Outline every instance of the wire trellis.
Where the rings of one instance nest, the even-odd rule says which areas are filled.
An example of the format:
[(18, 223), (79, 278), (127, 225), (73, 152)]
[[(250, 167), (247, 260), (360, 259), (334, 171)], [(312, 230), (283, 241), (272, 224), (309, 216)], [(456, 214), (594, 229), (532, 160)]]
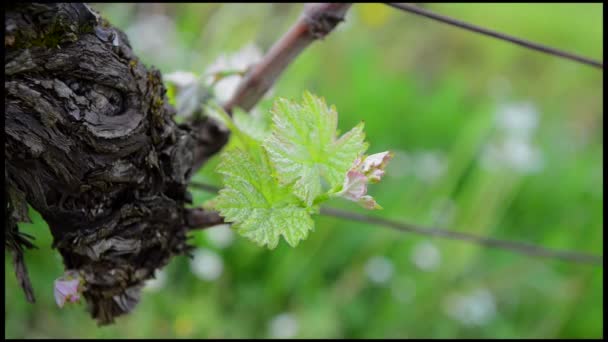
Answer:
[[(425, 227), (386, 219), (371, 215), (362, 214), (328, 207), (322, 207), (320, 213), (321, 215), (344, 219), (362, 223), (375, 224), (384, 227), (393, 229), (398, 231), (453, 240), (463, 241), (482, 246), (505, 250), (533, 257), (542, 257), (576, 263), (589, 264), (603, 266), (603, 256), (571, 251), (555, 250), (528, 243), (504, 240), (438, 228), (430, 227)], [(191, 182), (189, 186), (211, 193), (216, 193), (221, 189), (216, 186), (198, 182)]]
[(501, 33), (474, 25), (455, 19), (434, 13), (411, 4), (401, 3), (386, 3), (391, 7), (435, 20), (447, 24), (467, 30), (485, 35), (515, 44), (537, 51), (551, 55), (567, 59), (598, 68), (603, 69), (603, 61), (597, 61), (592, 59), (554, 48)]

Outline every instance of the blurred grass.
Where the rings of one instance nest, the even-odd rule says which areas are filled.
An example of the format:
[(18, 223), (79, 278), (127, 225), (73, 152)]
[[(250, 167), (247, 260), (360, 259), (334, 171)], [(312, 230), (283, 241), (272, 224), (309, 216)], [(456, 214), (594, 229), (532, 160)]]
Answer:
[[(274, 88), (274, 96), (298, 98), (306, 88), (337, 106), (343, 131), (364, 119), (371, 153), (389, 149), (399, 152), (382, 183), (370, 187), (370, 192), (386, 210), (374, 214), (400, 220), (539, 244), (548, 247), (602, 254), (603, 206), (603, 91), (601, 71), (400, 12), (378, 4), (356, 4), (338, 30), (310, 47), (291, 65)], [(239, 237), (225, 250), (213, 246), (203, 231), (193, 234), (196, 244), (216, 251), (223, 259), (224, 271), (217, 281), (202, 281), (191, 274), (187, 258), (175, 258), (167, 268), (167, 285), (159, 292), (145, 292), (135, 312), (109, 327), (97, 328), (82, 306), (55, 307), (51, 282), (63, 272), (59, 254), (49, 248), (53, 240), (44, 221), (32, 210), (33, 224), (22, 224), (22, 230), (35, 236), (40, 249), (28, 252), (26, 258), (38, 303), (29, 305), (17, 285), (9, 258), (5, 258), (5, 338), (157, 338), (161, 337), (220, 338), (269, 338), (269, 321), (279, 313), (289, 312), (298, 320), (297, 338), (408, 338), (594, 338), (603, 337), (603, 268), (530, 258), (458, 242), (422, 238), (364, 224), (323, 217), (316, 218), (316, 231), (294, 250), (282, 242), (275, 251), (264, 250)], [(130, 36), (131, 45), (147, 65), (156, 65), (163, 73), (179, 70), (201, 71), (222, 53), (232, 53), (252, 40), (266, 50), (298, 16), (302, 5), (188, 4), (94, 4), (113, 24), (127, 31), (138, 20), (163, 13), (175, 21), (174, 39), (163, 43), (175, 52), (171, 60), (144, 49), (146, 36)], [(429, 9), (495, 30), (603, 60), (603, 4), (430, 4)], [(539, 110), (539, 126), (532, 142), (542, 153), (544, 167), (539, 173), (519, 173), (509, 169), (487, 170), (479, 165), (483, 146), (494, 137), (494, 115), (501, 104), (528, 101)], [(492, 293), (494, 312), (482, 325), (467, 325), (447, 313), (448, 297), (482, 288)], [(440, 253), (440, 265), (435, 271), (419, 269), (412, 261), (413, 248), (425, 240), (433, 243)], [(431, 152), (439, 155), (446, 169), (431, 181), (416, 177), (417, 155)], [(368, 259), (382, 255), (392, 262), (394, 273), (387, 283), (371, 283), (365, 272)], [(219, 185), (213, 159), (194, 179)], [(212, 195), (193, 190), (198, 205)], [(336, 202), (331, 205), (359, 211), (355, 204)], [(260, 108), (269, 109), (270, 99), (262, 101)], [(451, 214), (446, 211), (445, 203), (453, 203)]]

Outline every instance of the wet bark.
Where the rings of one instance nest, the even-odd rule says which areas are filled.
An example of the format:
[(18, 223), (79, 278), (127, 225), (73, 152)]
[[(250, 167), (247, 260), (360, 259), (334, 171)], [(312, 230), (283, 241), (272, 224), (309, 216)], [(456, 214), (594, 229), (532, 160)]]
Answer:
[(227, 134), (208, 122), (178, 125), (173, 120), (174, 111), (167, 103), (160, 73), (143, 65), (133, 53), (126, 35), (112, 26), (85, 4), (48, 4), (7, 5), (5, 16), (5, 210), (5, 245), (12, 253), (17, 276), (30, 302), (34, 298), (23, 259), (23, 249), (33, 247), (29, 237), (19, 232), (17, 222), (28, 222), (27, 203), (39, 212), (48, 224), (54, 239), (53, 246), (61, 253), (66, 269), (78, 270), (86, 282), (84, 296), (93, 317), (103, 324), (112, 322), (114, 317), (129, 312), (137, 302), (144, 281), (152, 277), (155, 269), (162, 267), (175, 255), (186, 254), (190, 248), (186, 242), (188, 229), (208, 223), (209, 215), (185, 207), (191, 200), (186, 187), (196, 159), (198, 165), (221, 148), (227, 139)]

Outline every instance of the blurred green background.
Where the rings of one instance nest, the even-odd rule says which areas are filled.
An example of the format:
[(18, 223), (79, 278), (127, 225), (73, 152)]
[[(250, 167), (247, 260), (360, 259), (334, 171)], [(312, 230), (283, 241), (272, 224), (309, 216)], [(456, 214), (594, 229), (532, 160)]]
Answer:
[[(355, 4), (338, 30), (310, 47), (287, 69), (259, 110), (267, 110), (275, 96), (298, 98), (307, 89), (337, 106), (342, 132), (364, 119), (371, 153), (392, 149), (396, 154), (383, 181), (368, 190), (385, 209), (373, 214), (397, 220), (537, 244), (547, 247), (602, 254), (603, 205), (603, 122), (602, 71), (404, 13), (380, 4)], [(193, 233), (193, 241), (199, 248), (194, 259), (176, 258), (148, 285), (136, 310), (109, 327), (97, 328), (82, 304), (59, 309), (53, 299), (53, 282), (64, 270), (58, 253), (50, 248), (52, 240), (46, 225), (32, 209), (33, 224), (22, 224), (22, 230), (35, 236), (39, 249), (27, 252), (26, 258), (38, 303), (28, 304), (16, 283), (10, 258), (5, 257), (5, 338), (159, 338), (163, 337), (196, 338), (415, 338), (602, 338), (602, 267), (535, 258), (468, 244), (399, 233), (382, 227), (317, 216), (315, 233), (292, 249), (283, 240), (273, 252), (259, 247), (224, 227)], [(229, 60), (250, 43), (265, 51), (298, 17), (302, 4), (141, 4), (93, 4), (109, 21), (126, 32), (135, 51), (146, 65), (154, 65), (165, 74), (180, 70), (201, 74), (217, 59)], [(430, 4), (425, 7), (472, 23), (598, 59), (603, 59), (603, 4)], [(194, 179), (220, 185), (213, 160)], [(365, 211), (352, 203), (337, 201), (329, 205), (359, 212)], [(193, 189), (197, 204), (213, 196)]]

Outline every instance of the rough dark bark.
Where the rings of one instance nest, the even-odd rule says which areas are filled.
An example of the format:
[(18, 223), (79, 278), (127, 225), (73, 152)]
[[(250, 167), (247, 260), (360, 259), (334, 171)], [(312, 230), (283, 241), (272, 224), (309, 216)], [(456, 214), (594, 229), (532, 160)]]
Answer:
[(16, 274), (30, 301), (34, 299), (23, 260), (23, 249), (32, 247), (26, 236), (18, 231), (17, 222), (27, 221), (27, 203), (38, 211), (50, 226), (55, 246), (62, 255), (66, 269), (78, 270), (86, 282), (85, 297), (92, 315), (101, 324), (111, 323), (114, 317), (129, 312), (137, 302), (143, 281), (152, 277), (155, 269), (164, 266), (172, 256), (187, 253), (190, 247), (186, 243), (187, 231), (195, 225), (212, 224), (217, 217), (185, 208), (191, 198), (186, 188), (195, 158), (202, 162), (222, 147), (228, 135), (209, 122), (177, 125), (173, 120), (174, 111), (167, 103), (160, 73), (143, 65), (133, 53), (125, 34), (112, 26), (85, 4), (47, 4), (7, 5), (5, 17), (5, 170), (6, 199), (5, 246), (13, 253)]

